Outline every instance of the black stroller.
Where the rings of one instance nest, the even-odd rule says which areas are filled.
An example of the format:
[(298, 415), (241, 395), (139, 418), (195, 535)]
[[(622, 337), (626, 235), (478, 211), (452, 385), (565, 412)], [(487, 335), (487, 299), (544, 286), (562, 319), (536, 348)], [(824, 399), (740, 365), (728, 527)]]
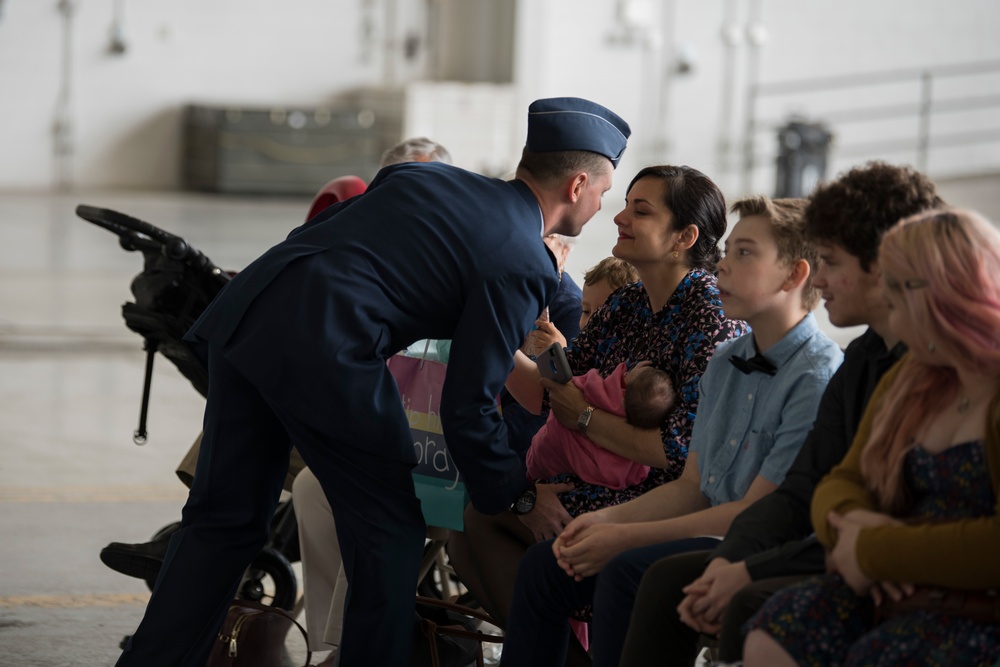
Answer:
[[(183, 239), (148, 223), (112, 210), (83, 205), (75, 208), (78, 216), (117, 235), (122, 248), (128, 251), (141, 251), (144, 259), (143, 271), (135, 276), (130, 287), (136, 301), (123, 304), (122, 313), (126, 326), (143, 337), (147, 356), (139, 423), (133, 437), (135, 443), (142, 446), (147, 440), (146, 424), (153, 364), (157, 351), (169, 359), (203, 397), (207, 395), (208, 371), (182, 339), (183, 335), (231, 277)], [(290, 564), (300, 558), (297, 526), (291, 501), (280, 502), (272, 521), (268, 542), (246, 571), (239, 588), (238, 597), (290, 610), (295, 606), (298, 592), (297, 578)], [(180, 528), (180, 521), (163, 527), (152, 536), (154, 540), (164, 538)], [(152, 573), (144, 579), (151, 590), (155, 585), (156, 575)]]

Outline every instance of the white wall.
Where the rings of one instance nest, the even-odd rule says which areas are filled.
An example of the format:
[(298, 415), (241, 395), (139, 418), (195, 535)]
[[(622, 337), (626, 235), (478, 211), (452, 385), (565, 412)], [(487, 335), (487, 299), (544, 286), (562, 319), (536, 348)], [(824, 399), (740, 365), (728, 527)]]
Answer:
[[(615, 109), (633, 124), (634, 140), (622, 165), (619, 183), (645, 163), (664, 161), (692, 164), (713, 175), (729, 194), (742, 189), (736, 152), (721, 157), (717, 145), (723, 128), (737, 145), (742, 138), (743, 103), (749, 50), (744, 39), (737, 51), (732, 104), (723, 105), (725, 51), (720, 33), (728, 15), (742, 37), (756, 7), (769, 38), (760, 50), (759, 81), (770, 82), (802, 77), (849, 74), (1000, 58), (1000, 3), (983, 0), (700, 0), (518, 0), (515, 20), (514, 75), (521, 107), (535, 97), (566, 94), (590, 97)], [(122, 0), (127, 51), (118, 57), (107, 53), (115, 0), (75, 0), (72, 24), (71, 58), (72, 183), (77, 187), (177, 188), (178, 181), (179, 109), (188, 102), (276, 105), (319, 105), (354, 87), (415, 79), (427, 72), (428, 51), (422, 42), (415, 59), (385, 58), (386, 29), (397, 51), (405, 34), (424, 37), (427, 12), (460, 0), (210, 0)], [(0, 189), (46, 189), (54, 184), (53, 124), (59, 92), (63, 21), (57, 0), (4, 0), (0, 28)], [(927, 169), (937, 175), (1000, 168), (1000, 141), (964, 146), (935, 153)], [(958, 81), (959, 92), (1000, 93), (1000, 74), (990, 79)], [(950, 120), (961, 128), (1000, 118), (996, 108)], [(693, 70), (684, 76), (673, 72), (674, 57), (681, 48), (692, 55)], [(862, 90), (832, 96), (839, 102), (862, 103), (873, 93)], [(764, 169), (751, 186), (768, 192), (773, 186), (773, 174)], [(779, 102), (769, 112), (779, 118), (800, 104)], [(631, 34), (618, 21), (623, 15), (633, 22)], [(833, 163), (835, 171), (865, 156)], [(912, 161), (910, 154), (883, 156), (898, 161)], [(468, 25), (444, 25), (445, 30), (468, 31)], [(617, 188), (609, 199), (609, 209), (621, 199)], [(766, 133), (759, 142), (767, 150), (773, 142)]]
[[(731, 199), (747, 190), (773, 193), (775, 176), (770, 159), (777, 145), (773, 135), (762, 133), (757, 141), (767, 160), (746, 189), (739, 169), (747, 82), (752, 58), (746, 29), (757, 15), (767, 37), (759, 51), (758, 82), (769, 83), (809, 77), (856, 76), (889, 70), (911, 69), (987, 60), (1000, 63), (1000, 3), (989, 0), (753, 0), (523, 0), (520, 4), (517, 79), (524, 102), (549, 93), (588, 95), (618, 111), (632, 126), (634, 135), (601, 213), (588, 225), (570, 257), (569, 268), (574, 278), (606, 255), (615, 241), (612, 214), (620, 209), (629, 177), (645, 164), (666, 162), (692, 165), (710, 175)], [(982, 112), (936, 117), (934, 130), (991, 129), (993, 141), (932, 151), (927, 170), (936, 179), (963, 173), (1000, 172), (1000, 106)], [(879, 103), (900, 104), (914, 100), (912, 87), (901, 92), (898, 85), (837, 91), (820, 100), (819, 110)], [(843, 141), (915, 136), (916, 119), (908, 117), (874, 125), (845, 126)], [(969, 77), (935, 85), (943, 96), (1000, 95), (1000, 70), (988, 77)], [(875, 157), (898, 163), (914, 163), (915, 152), (858, 154), (838, 158), (835, 145), (827, 175), (832, 176), (850, 166)], [(722, 37), (723, 26), (731, 22), (742, 42), (735, 50), (732, 106), (724, 106), (726, 51)], [(624, 5), (642, 17), (630, 44), (610, 39), (622, 32), (615, 19)], [(761, 105), (766, 115), (781, 119), (788, 113), (806, 108), (801, 99), (781, 99)], [(690, 54), (694, 66), (688, 75), (673, 72), (671, 67), (680, 51)], [(732, 144), (725, 158), (719, 152), (719, 138), (728, 130)]]
[[(126, 3), (124, 22), (128, 51), (118, 57), (107, 52), (114, 2), (76, 1), (72, 30), (71, 99), (74, 153), (73, 181), (80, 187), (109, 186), (156, 188), (177, 187), (180, 107), (188, 102), (276, 105), (321, 104), (345, 88), (377, 80), (382, 74), (378, 50), (368, 49), (361, 35), (362, 15), (360, 2), (313, 0), (286, 0), (280, 3), (261, 0), (148, 0)], [(43, 188), (53, 184), (52, 127), (60, 85), (62, 17), (54, 0), (7, 0), (0, 24), (0, 108), (0, 188)]]

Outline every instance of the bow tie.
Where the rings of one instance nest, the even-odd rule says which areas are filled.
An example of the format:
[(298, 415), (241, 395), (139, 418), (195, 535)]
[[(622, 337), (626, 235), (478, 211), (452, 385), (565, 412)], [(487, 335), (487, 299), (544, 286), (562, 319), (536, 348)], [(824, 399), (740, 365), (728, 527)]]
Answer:
[(759, 353), (749, 359), (737, 356), (732, 356), (729, 359), (734, 366), (744, 374), (749, 374), (755, 371), (761, 372), (771, 376), (775, 375), (777, 368), (765, 357)]

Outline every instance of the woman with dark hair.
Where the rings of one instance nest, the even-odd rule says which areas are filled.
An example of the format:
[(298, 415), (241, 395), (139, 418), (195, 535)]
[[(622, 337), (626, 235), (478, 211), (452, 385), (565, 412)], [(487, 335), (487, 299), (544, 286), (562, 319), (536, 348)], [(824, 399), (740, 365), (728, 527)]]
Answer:
[[(659, 166), (642, 169), (628, 186), (625, 208), (614, 218), (620, 234), (612, 254), (634, 266), (641, 280), (614, 291), (566, 351), (574, 376), (595, 368), (605, 377), (623, 362), (630, 368), (645, 359), (668, 374), (679, 396), (674, 409), (657, 429), (636, 429), (622, 417), (588, 406), (581, 393), (571, 382), (543, 392), (536, 364), (519, 352), (506, 386), (522, 406), (535, 413), (552, 410), (563, 425), (585, 433), (595, 444), (652, 468), (642, 483), (620, 490), (588, 484), (571, 474), (538, 481), (531, 493), (509, 511), (492, 517), (467, 508), (464, 533), (453, 533), (448, 549), (455, 571), (477, 600), (501, 625), (507, 622), (518, 562), (530, 544), (557, 536), (571, 519), (580, 514), (625, 502), (678, 477), (684, 466), (698, 400), (698, 381), (717, 345), (747, 332), (745, 323), (725, 319), (713, 271), (721, 253), (717, 242), (728, 226), (724, 198), (716, 185), (701, 172), (685, 166)], [(570, 654), (583, 662), (587, 659), (579, 644), (575, 644)]]
[(651, 166), (640, 170), (630, 183), (628, 191), (639, 181), (648, 177), (660, 178), (665, 188), (663, 202), (673, 213), (677, 221), (683, 221), (684, 225), (697, 227), (698, 235), (687, 252), (689, 265), (714, 273), (722, 255), (718, 242), (727, 230), (726, 206), (722, 194), (714, 182), (701, 172), (686, 166)]

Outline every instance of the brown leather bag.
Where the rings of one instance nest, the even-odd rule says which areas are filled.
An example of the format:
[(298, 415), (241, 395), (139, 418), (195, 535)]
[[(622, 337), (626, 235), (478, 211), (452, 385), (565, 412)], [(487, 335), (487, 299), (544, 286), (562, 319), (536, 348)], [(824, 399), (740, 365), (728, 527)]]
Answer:
[(881, 604), (875, 607), (875, 621), (877, 625), (895, 615), (917, 611), (931, 611), (966, 618), (981, 623), (1000, 624), (1000, 590), (972, 591), (926, 587), (917, 587), (914, 594), (897, 601), (885, 596)]
[[(491, 634), (469, 629), (460, 624), (446, 623), (438, 623), (425, 616), (420, 623), (420, 629), (428, 641), (430, 663), (431, 667), (441, 667), (441, 659), (438, 642), (439, 638), (454, 638), (472, 641), (476, 643), (476, 649), (475, 658), (477, 667), (484, 667), (483, 642), (503, 643), (503, 635)], [(496, 621), (484, 612), (451, 602), (417, 595), (416, 600), (416, 605), (435, 608), (496, 625)]]
[(305, 629), (286, 611), (251, 601), (237, 599), (231, 605), (217, 639), (212, 648), (205, 667), (281, 667), (283, 663), (283, 653), (286, 637), (293, 624), (297, 627), (306, 641), (307, 653), (305, 664), (309, 665), (312, 653), (308, 651), (308, 641)]

